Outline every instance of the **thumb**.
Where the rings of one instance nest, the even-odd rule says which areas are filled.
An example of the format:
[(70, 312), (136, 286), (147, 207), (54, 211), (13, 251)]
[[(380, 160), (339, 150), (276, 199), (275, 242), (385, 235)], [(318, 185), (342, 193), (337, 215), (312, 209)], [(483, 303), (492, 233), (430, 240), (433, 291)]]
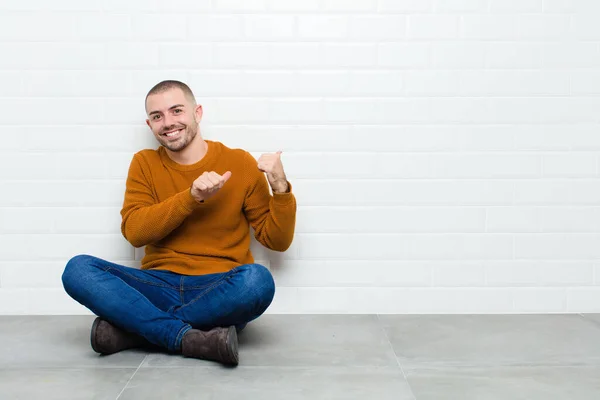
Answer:
[(225, 172), (222, 176), (224, 180), (224, 182), (227, 182), (231, 176), (233, 174), (229, 171), (226, 171), (228, 172)]

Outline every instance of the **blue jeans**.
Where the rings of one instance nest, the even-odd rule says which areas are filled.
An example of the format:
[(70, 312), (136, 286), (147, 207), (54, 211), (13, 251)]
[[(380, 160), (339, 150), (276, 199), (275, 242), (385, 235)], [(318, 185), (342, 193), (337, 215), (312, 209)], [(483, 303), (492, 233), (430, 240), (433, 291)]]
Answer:
[(275, 290), (273, 277), (267, 268), (258, 264), (241, 265), (227, 272), (196, 276), (181, 275), (169, 271), (136, 269), (113, 263), (88, 255), (78, 255), (69, 260), (62, 276), (63, 287), (71, 297), (97, 315), (125, 330), (142, 336), (152, 343), (173, 352), (180, 352), (182, 336), (191, 328), (206, 330), (219, 326), (235, 326), (239, 330), (265, 312), (272, 301)]

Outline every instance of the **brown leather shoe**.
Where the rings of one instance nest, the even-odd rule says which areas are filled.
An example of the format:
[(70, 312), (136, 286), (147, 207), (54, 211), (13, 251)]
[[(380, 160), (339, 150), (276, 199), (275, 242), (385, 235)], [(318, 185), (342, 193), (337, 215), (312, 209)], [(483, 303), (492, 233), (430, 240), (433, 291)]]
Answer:
[(112, 354), (127, 349), (148, 346), (152, 346), (152, 344), (143, 337), (123, 330), (115, 326), (109, 322), (97, 316), (92, 326), (91, 333), (91, 345), (94, 351), (101, 354)]
[(214, 328), (209, 331), (204, 331), (196, 329), (191, 329), (186, 332), (182, 339), (182, 354), (187, 357), (191, 357), (215, 361), (228, 365), (236, 366), (239, 362), (237, 333), (234, 326), (224, 328), (220, 327)]

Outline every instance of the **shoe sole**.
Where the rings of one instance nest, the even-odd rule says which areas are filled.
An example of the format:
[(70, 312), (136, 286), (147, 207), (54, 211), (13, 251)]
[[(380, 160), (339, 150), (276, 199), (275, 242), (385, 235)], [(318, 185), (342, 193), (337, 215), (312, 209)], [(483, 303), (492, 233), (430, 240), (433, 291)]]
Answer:
[(238, 343), (237, 332), (235, 326), (229, 326), (228, 330), (226, 342), (226, 346), (230, 362), (230, 364), (234, 365), (238, 365), (239, 361), (238, 347)]
[(99, 317), (97, 317), (94, 321), (94, 322), (91, 329), (90, 338), (91, 346), (94, 351), (100, 354), (102, 354), (103, 353), (96, 348), (95, 337), (96, 331), (98, 324), (103, 320)]

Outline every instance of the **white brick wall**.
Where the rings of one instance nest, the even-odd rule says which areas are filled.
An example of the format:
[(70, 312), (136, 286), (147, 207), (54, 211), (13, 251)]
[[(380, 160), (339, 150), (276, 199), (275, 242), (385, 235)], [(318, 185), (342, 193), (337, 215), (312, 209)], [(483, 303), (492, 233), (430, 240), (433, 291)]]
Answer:
[(0, 149), (0, 314), (88, 313), (64, 294), (59, 277), (68, 258), (85, 252), (136, 268), (143, 252), (130, 246), (120, 234), (120, 210), (128, 164), (133, 152), (157, 145), (144, 123), (143, 98), (149, 88), (164, 78), (188, 81), (206, 110), (202, 128), (205, 137), (250, 150), (255, 156), (280, 149), (299, 203), (297, 233), (291, 248), (284, 255), (268, 251), (253, 242), (256, 258), (271, 267), (279, 286), (270, 312), (439, 313), (600, 312), (600, 2), (591, 0), (156, 0), (148, 1), (0, 0), (0, 97), (2, 145)]

